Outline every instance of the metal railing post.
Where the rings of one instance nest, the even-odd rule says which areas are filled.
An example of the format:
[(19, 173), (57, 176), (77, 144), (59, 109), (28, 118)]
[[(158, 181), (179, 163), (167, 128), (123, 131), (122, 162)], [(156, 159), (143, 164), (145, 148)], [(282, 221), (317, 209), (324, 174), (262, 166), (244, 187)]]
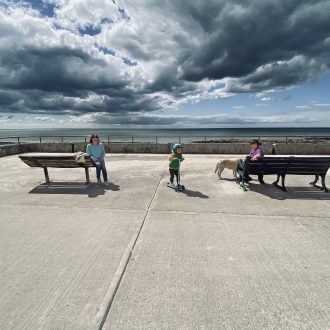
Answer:
[(156, 144), (158, 144), (158, 138), (156, 136)]
[(42, 137), (40, 135), (39, 139), (41, 145), (42, 142)]
[(134, 143), (134, 137), (132, 135), (132, 143)]
[(18, 144), (20, 144), (20, 139), (21, 138), (17, 137)]

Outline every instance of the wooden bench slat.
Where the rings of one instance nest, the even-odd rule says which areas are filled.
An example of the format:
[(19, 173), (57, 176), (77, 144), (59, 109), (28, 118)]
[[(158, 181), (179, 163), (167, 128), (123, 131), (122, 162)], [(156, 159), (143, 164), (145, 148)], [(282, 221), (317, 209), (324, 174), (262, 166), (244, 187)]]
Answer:
[(81, 168), (85, 169), (86, 181), (88, 184), (89, 178), (88, 168), (94, 166), (91, 159), (90, 155), (85, 155), (85, 163), (79, 163), (75, 161), (75, 153), (29, 153), (20, 155), (19, 154), (19, 158), (30, 167), (42, 167), (44, 170), (46, 181), (48, 184), (49, 182), (48, 172), (47, 167), (58, 168)]

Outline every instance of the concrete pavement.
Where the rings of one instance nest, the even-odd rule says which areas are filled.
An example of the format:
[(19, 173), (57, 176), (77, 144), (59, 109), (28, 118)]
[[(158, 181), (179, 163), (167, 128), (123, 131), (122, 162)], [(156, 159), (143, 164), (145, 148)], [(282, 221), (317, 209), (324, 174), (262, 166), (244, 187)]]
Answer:
[[(135, 154), (114, 154), (106, 158), (111, 183), (109, 187), (84, 183), (84, 171), (79, 169), (49, 169), (51, 184), (46, 186), (42, 169), (28, 167), (15, 156), (0, 158), (0, 187), (1, 237), (0, 292), (0, 329), (132, 329), (328, 329), (330, 322), (330, 195), (308, 186), (309, 177), (287, 176), (288, 194), (271, 186), (272, 178), (267, 176), (265, 180), (268, 184), (262, 186), (255, 180), (246, 193), (234, 181), (230, 171), (225, 171), (221, 182), (213, 172), (216, 162), (222, 158), (233, 158), (233, 155), (186, 155), (186, 160), (182, 165), (182, 180), (187, 189), (183, 194), (165, 187), (168, 178), (166, 155)], [(96, 177), (92, 169), (91, 178)]]

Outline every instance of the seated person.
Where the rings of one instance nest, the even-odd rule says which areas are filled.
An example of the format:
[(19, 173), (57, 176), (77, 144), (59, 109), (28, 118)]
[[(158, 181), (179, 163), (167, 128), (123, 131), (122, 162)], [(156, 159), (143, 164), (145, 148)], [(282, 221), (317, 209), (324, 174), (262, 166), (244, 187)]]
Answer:
[(96, 133), (93, 133), (90, 138), (90, 142), (87, 146), (86, 151), (86, 153), (90, 155), (92, 160), (93, 165), (96, 167), (96, 174), (98, 183), (101, 183), (101, 171), (103, 176), (105, 186), (108, 186), (108, 182), (107, 171), (104, 158), (105, 158), (105, 152), (104, 145), (100, 142), (99, 137)]
[[(262, 148), (260, 147), (262, 143), (257, 139), (254, 139), (250, 141), (250, 151), (249, 156), (250, 156), (252, 161), (256, 160), (259, 158), (264, 157), (264, 152)], [(264, 184), (263, 175), (258, 175), (258, 181), (262, 184)], [(251, 181), (252, 179), (247, 173), (245, 176), (245, 181)]]

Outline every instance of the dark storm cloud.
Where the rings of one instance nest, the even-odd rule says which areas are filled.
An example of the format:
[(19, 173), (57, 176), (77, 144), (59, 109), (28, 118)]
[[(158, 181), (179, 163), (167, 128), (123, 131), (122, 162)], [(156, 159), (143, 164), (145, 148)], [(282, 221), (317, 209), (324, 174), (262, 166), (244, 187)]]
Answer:
[(2, 66), (0, 70), (3, 78), (0, 82), (0, 101), (2, 111), (41, 113), (58, 114), (68, 111), (75, 114), (100, 111), (118, 112), (130, 109), (137, 111), (145, 110), (150, 111), (159, 108), (154, 98), (145, 93), (136, 92), (129, 87), (130, 82), (117, 74), (113, 74), (104, 60), (96, 59), (79, 49), (60, 48), (40, 49), (27, 47), (20, 49), (1, 53)]
[[(74, 2), (54, 1), (48, 2), (57, 5), (52, 17), (43, 17), (43, 12), (29, 11), (25, 4), (23, 10), (19, 1), (5, 1), (6, 6), (0, 8), (0, 112), (17, 112), (78, 115), (94, 112), (121, 113), (132, 118), (127, 120), (139, 124), (145, 120), (167, 123), (174, 119), (162, 117), (148, 118), (141, 116), (134, 118), (133, 112), (148, 112), (188, 100), (187, 95), (196, 95), (195, 101), (209, 88), (206, 82), (219, 80), (226, 86), (218, 88), (228, 93), (261, 92), (271, 89), (280, 89), (314, 80), (330, 68), (330, 1), (310, 0), (273, 1), (268, 0), (234, 1), (217, 0), (173, 1), (152, 0), (147, 2), (143, 0), (125, 0), (118, 13), (114, 8), (112, 17), (104, 17), (108, 3), (103, 0), (101, 10), (89, 13), (86, 8), (92, 9), (88, 0), (81, 0), (75, 8)], [(98, 27), (97, 35), (80, 35), (79, 27)], [(216, 97), (217, 93), (207, 94)]]
[[(175, 77), (179, 83), (189, 81), (197, 82), (206, 79), (238, 78), (237, 84), (241, 91), (259, 91), (275, 88), (281, 88), (313, 80), (330, 68), (330, 21), (328, 17), (330, 10), (330, 1), (284, 1), (255, 0), (251, 1), (189, 1), (167, 2), (153, 1), (165, 10), (172, 11), (182, 30), (186, 32), (190, 29), (192, 38), (198, 38), (199, 42), (187, 44), (186, 39), (183, 47), (178, 49), (176, 60), (176, 75), (165, 79), (168, 71), (159, 73), (159, 77), (154, 84), (155, 89), (163, 88), (169, 91), (168, 84), (174, 87), (176, 83), (172, 83)], [(255, 70), (266, 65), (270, 65), (266, 73), (261, 74)], [(297, 56), (301, 56), (304, 60), (297, 62), (291, 60)], [(235, 90), (226, 89), (230, 92)]]
[(110, 113), (123, 112), (127, 112), (127, 109), (132, 109), (132, 111), (152, 111), (160, 108), (157, 98), (146, 94), (136, 95), (131, 91), (119, 96), (117, 90), (115, 94), (118, 96), (109, 96), (105, 94), (86, 94), (80, 93), (77, 99), (77, 94), (73, 97), (68, 93), (69, 97), (62, 94), (52, 93), (36, 90), (30, 90), (28, 91), (13, 92), (9, 91), (0, 91), (1, 109), (2, 112), (22, 113), (22, 112), (29, 113), (43, 114), (46, 112), (50, 115), (66, 114), (77, 115), (88, 113), (106, 111)]
[[(230, 92), (251, 92), (286, 87), (317, 79), (319, 75), (329, 69), (330, 25), (327, 14), (330, 10), (330, 1), (302, 1), (276, 2), (267, 0), (246, 2), (240, 1), (165, 1), (156, 0), (148, 2), (148, 6), (142, 1), (135, 0), (127, 3), (128, 10), (132, 5), (131, 15), (138, 23), (133, 33), (119, 32), (120, 39), (114, 42), (121, 47), (130, 57), (138, 61), (157, 62), (154, 79), (147, 87), (154, 91), (166, 91), (177, 95), (196, 88), (186, 82), (198, 82), (204, 79), (234, 79), (226, 90)], [(271, 66), (262, 75), (258, 70), (264, 66)], [(297, 56), (304, 58), (299, 63), (291, 60)], [(140, 55), (142, 46), (144, 55)]]
[[(280, 61), (288, 61), (298, 54), (316, 61), (315, 65), (316, 71), (322, 64), (329, 68), (329, 44), (324, 43), (330, 35), (330, 21), (328, 17), (330, 10), (330, 1), (265, 1), (252, 1), (244, 2), (240, 1), (220, 2), (214, 5), (211, 18), (207, 6), (204, 10), (194, 2), (186, 3), (188, 12), (191, 12), (195, 20), (209, 37), (204, 39), (201, 44), (194, 52), (182, 54), (181, 75), (182, 79), (198, 81), (206, 77), (212, 79), (219, 79), (227, 77), (243, 77), (253, 73), (258, 67)], [(280, 87), (289, 83), (301, 82), (298, 71), (296, 82), (291, 72), (286, 73), (285, 67), (281, 74), (289, 76), (282, 81), (274, 81), (273, 85)], [(197, 12), (197, 7), (203, 11), (198, 15), (192, 13)]]
[(33, 47), (21, 47), (23, 48), (13, 49), (7, 52), (2, 52), (1, 56), (2, 70), (2, 78), (0, 82), (0, 88), (14, 88), (18, 90), (28, 89), (32, 90), (36, 89), (42, 91), (61, 92), (68, 93), (82, 90), (115, 89), (121, 89), (128, 83), (122, 79), (120, 80), (115, 77), (106, 75), (106, 70), (107, 64), (103, 61), (95, 58), (80, 49), (71, 49), (67, 47), (57, 48), (40, 49)]

